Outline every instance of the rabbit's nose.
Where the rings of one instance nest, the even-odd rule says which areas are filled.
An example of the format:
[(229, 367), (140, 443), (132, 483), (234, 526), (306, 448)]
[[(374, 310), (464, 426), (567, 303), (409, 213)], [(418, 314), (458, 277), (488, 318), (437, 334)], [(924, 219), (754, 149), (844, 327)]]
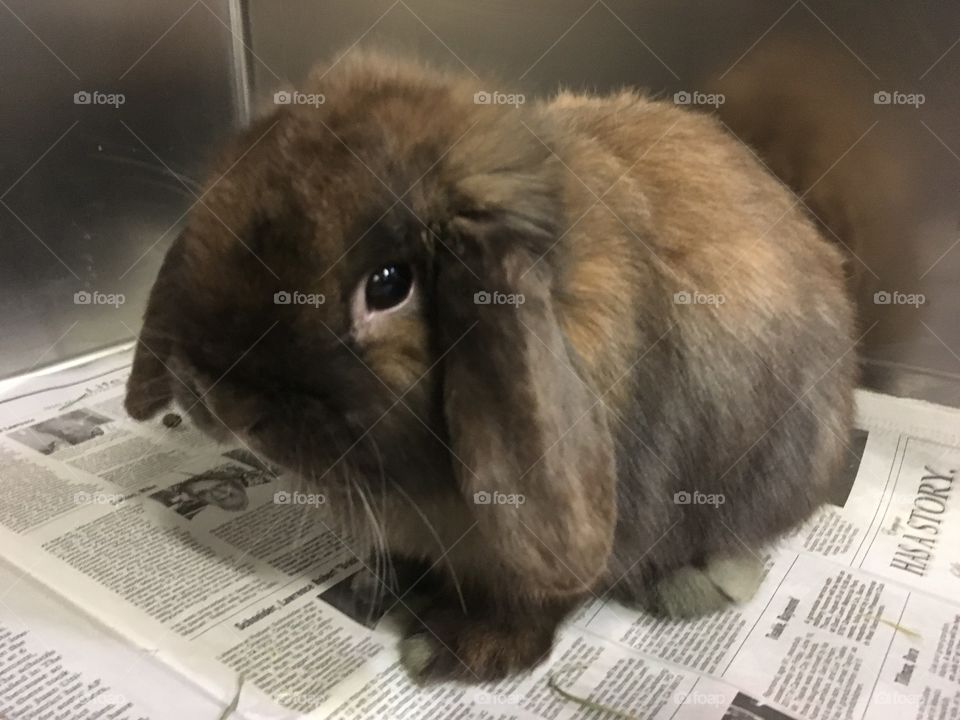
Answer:
[(215, 382), (207, 377), (187, 360), (179, 355), (174, 355), (169, 358), (168, 369), (172, 377), (171, 384), (175, 401), (185, 413), (190, 417), (200, 430), (219, 441), (230, 435), (228, 427), (221, 417), (221, 412), (214, 408)]

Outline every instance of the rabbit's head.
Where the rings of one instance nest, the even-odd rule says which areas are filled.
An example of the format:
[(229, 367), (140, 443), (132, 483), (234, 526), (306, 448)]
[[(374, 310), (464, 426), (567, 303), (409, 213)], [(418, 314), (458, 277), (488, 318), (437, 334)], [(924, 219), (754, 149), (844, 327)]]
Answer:
[[(572, 374), (577, 365), (556, 310), (560, 269), (550, 253), (565, 225), (560, 163), (541, 140), (550, 130), (539, 126), (536, 111), (476, 102), (472, 82), (366, 55), (339, 64), (311, 82), (314, 102), (285, 104), (250, 128), (228, 150), (165, 259), (151, 293), (128, 387), (126, 409), (135, 419), (147, 419), (174, 400), (212, 435), (240, 442), (322, 488), (349, 480), (383, 493), (395, 485), (413, 496), (439, 486), (455, 489), (475, 509), (479, 526), (513, 566), (549, 589), (581, 589), (602, 572), (612, 539), (615, 510), (612, 443), (601, 406)], [(485, 506), (482, 497), (523, 494), (523, 505)]]

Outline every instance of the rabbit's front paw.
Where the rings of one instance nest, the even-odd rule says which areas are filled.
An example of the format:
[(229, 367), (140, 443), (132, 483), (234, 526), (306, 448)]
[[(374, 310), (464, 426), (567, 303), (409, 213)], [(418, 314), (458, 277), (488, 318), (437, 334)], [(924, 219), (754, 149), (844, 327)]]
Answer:
[(553, 642), (553, 628), (546, 632), (541, 628), (525, 628), (484, 621), (473, 621), (442, 614), (425, 620), (422, 628), (403, 639), (400, 644), (401, 661), (414, 682), (422, 684), (438, 681), (455, 680), (471, 683), (480, 683), (500, 680), (512, 674), (532, 669), (549, 653)]
[(412, 626), (409, 633), (400, 643), (401, 661), (412, 679), (419, 684), (449, 680), (476, 683), (496, 681), (513, 674), (529, 671), (546, 658), (552, 647), (557, 626), (575, 602), (564, 601), (555, 607), (547, 604), (525, 611), (514, 608), (509, 612), (500, 612), (490, 608), (475, 608), (467, 615), (458, 605), (437, 605), (427, 610)]

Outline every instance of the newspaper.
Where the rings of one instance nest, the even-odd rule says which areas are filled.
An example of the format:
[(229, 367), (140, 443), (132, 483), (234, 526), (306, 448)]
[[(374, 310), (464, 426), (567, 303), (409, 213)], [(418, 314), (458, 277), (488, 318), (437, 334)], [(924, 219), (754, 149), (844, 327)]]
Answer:
[(567, 622), (550, 657), (532, 673), (488, 686), (412, 686), (397, 659), (397, 627), (390, 615), (370, 621), (351, 592), (351, 578), (364, 566), (349, 542), (313, 520), (315, 508), (290, 501), (281, 469), (265, 465), (243, 449), (214, 446), (185, 420), (134, 424), (121, 408), (130, 355), (127, 348), (86, 363), (0, 387), (0, 719), (78, 718), (449, 718), (496, 720), (539, 718), (796, 718), (802, 720), (960, 717), (960, 501), (953, 487), (960, 465), (960, 411), (859, 390), (857, 428), (849, 442), (847, 467), (830, 503), (804, 526), (767, 550), (764, 582), (751, 602), (694, 621), (670, 622), (596, 597)]

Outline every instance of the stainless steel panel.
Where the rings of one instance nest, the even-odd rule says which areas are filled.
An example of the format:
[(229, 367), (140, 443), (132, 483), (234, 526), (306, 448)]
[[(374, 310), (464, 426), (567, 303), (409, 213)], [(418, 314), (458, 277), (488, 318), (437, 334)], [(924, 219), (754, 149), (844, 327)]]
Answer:
[[(3, 90), (0, 105), (0, 289), (0, 376), (42, 365), (132, 337), (138, 329), (145, 296), (164, 251), (176, 233), (178, 221), (194, 199), (189, 188), (204, 171), (210, 153), (247, 107), (235, 67), (237, 4), (226, 0), (167, 0), (163, 2), (100, 0), (64, 3), (47, 0), (5, 0), (0, 5), (0, 86)], [(125, 297), (121, 304), (94, 294)]]
[[(780, 175), (797, 177), (801, 198), (852, 248), (851, 270), (856, 273), (863, 327), (866, 382), (888, 391), (960, 405), (960, 325), (955, 318), (960, 301), (960, 232), (957, 191), (960, 186), (960, 5), (954, 2), (895, 2), (891, 0), (728, 0), (722, 3), (603, 0), (479, 0), (470, 3), (435, 0), (292, 0), (282, 3), (252, 0), (249, 8), (255, 95), (263, 97), (283, 80), (300, 81), (314, 61), (367, 45), (407, 50), (482, 76), (491, 71), (529, 93), (549, 93), (560, 85), (604, 91), (624, 85), (641, 86), (670, 98), (677, 92), (724, 92), (726, 102), (717, 109), (734, 134), (753, 144)], [(924, 295), (924, 304), (884, 304), (873, 301), (876, 292)], [(874, 95), (883, 92), (923, 96), (923, 104), (877, 104)]]

